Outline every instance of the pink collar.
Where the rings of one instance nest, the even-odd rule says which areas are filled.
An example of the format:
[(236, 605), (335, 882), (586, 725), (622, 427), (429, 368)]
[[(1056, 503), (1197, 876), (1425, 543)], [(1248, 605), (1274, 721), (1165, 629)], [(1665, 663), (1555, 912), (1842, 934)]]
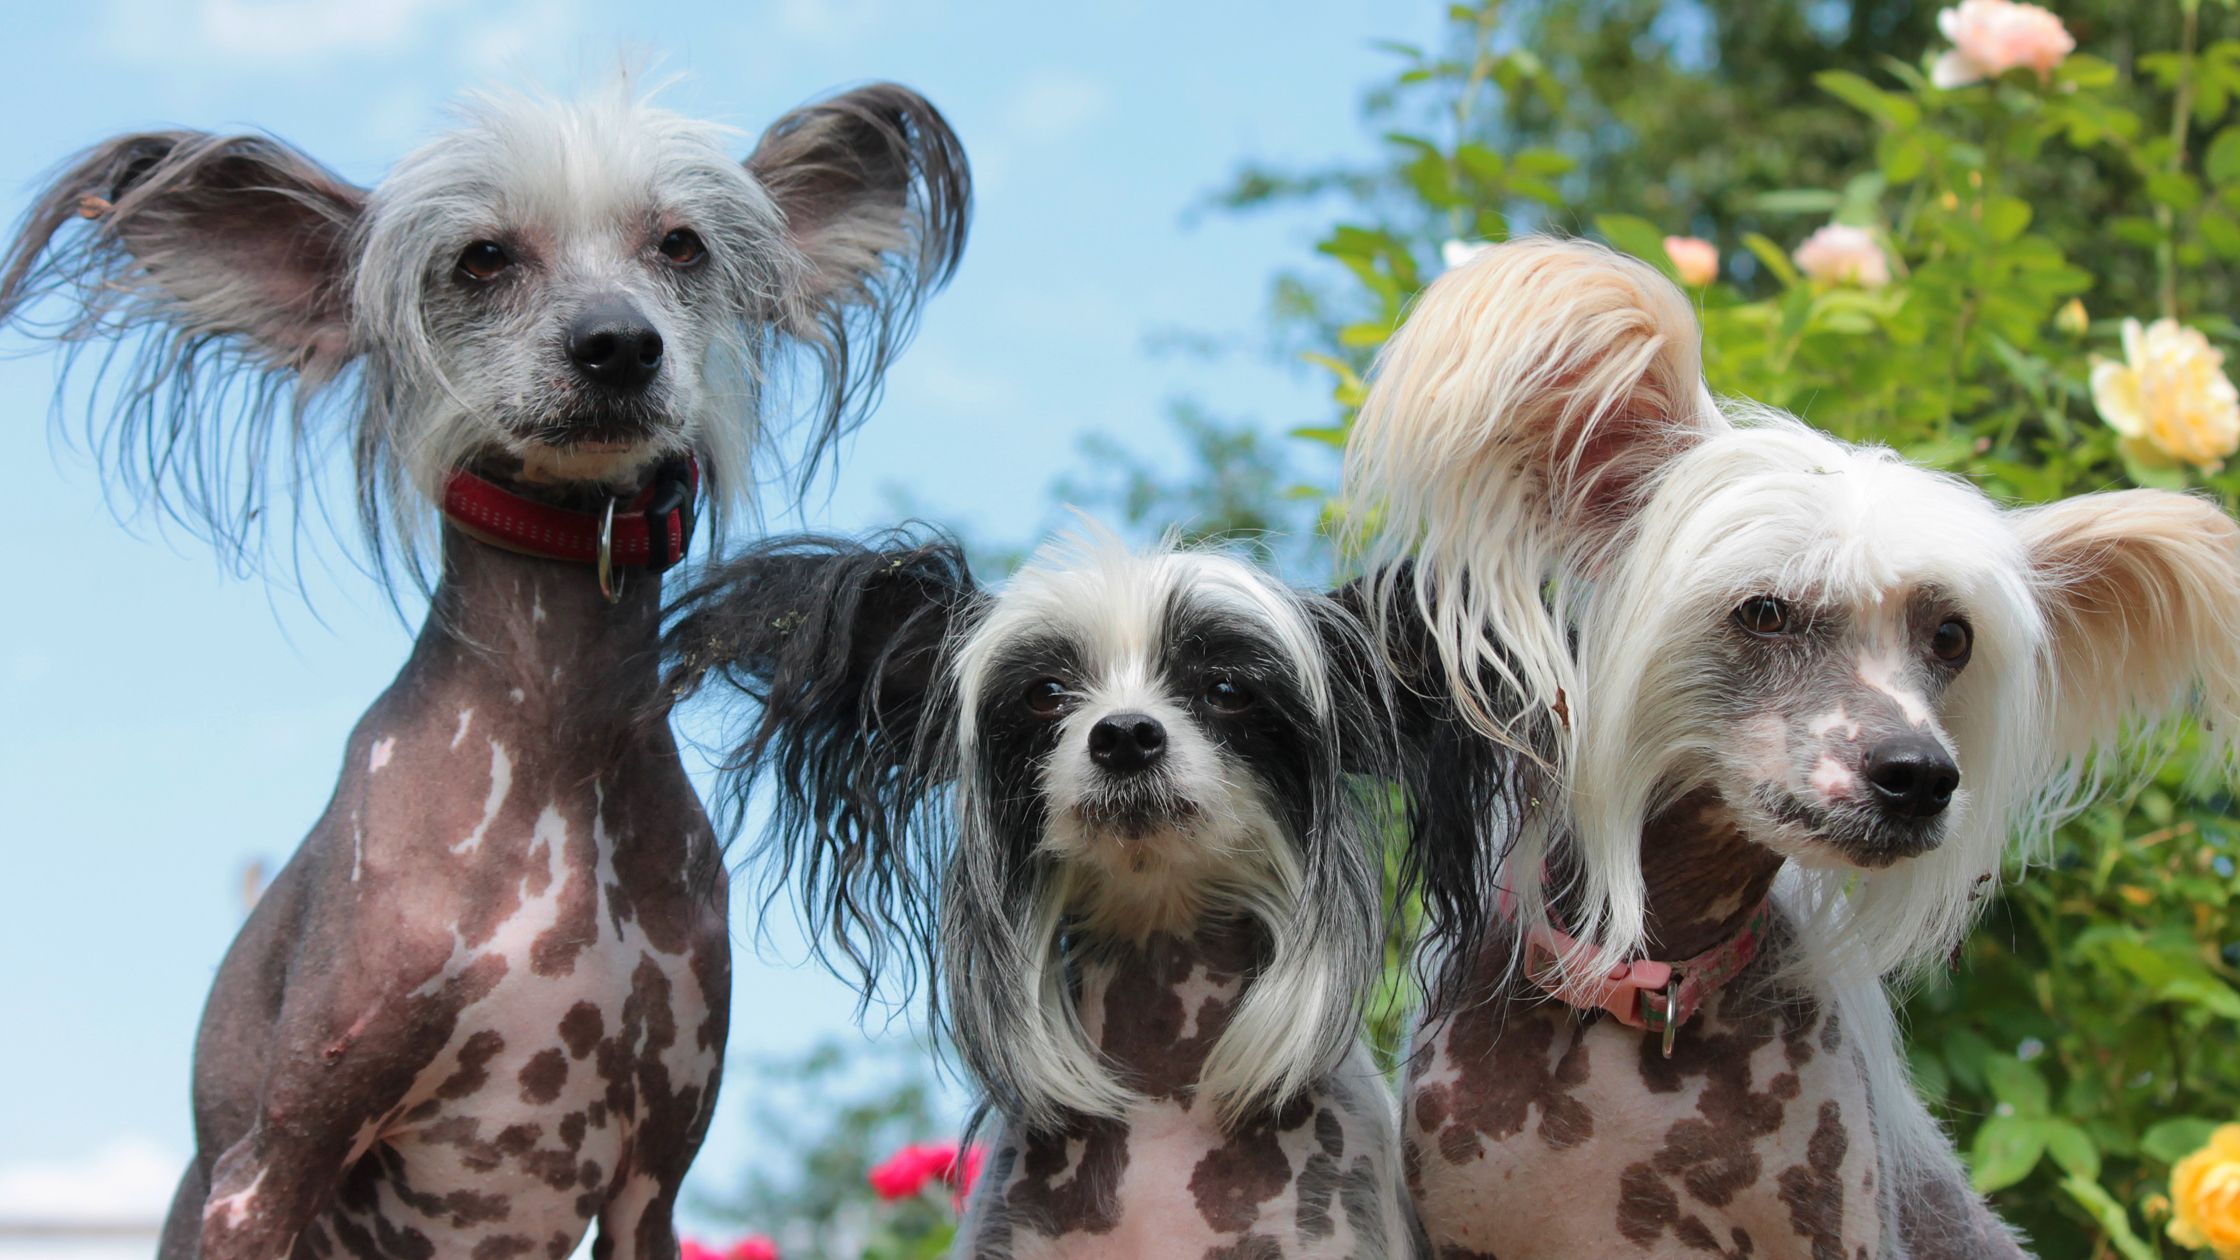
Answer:
[[(1756, 957), (1773, 913), (1770, 895), (1755, 908), (1734, 935), (1698, 955), (1679, 961), (1634, 960), (1601, 967), (1598, 948), (1584, 945), (1553, 924), (1525, 929), (1525, 975), (1540, 991), (1580, 1010), (1605, 1011), (1626, 1026), (1662, 1034), (1663, 1056), (1671, 1057), (1678, 1028), (1689, 1021), (1719, 989), (1743, 971)], [(1505, 889), (1500, 899), (1503, 916), (1513, 918), (1512, 898)], [(1566, 958), (1577, 960), (1568, 979), (1557, 963)]]

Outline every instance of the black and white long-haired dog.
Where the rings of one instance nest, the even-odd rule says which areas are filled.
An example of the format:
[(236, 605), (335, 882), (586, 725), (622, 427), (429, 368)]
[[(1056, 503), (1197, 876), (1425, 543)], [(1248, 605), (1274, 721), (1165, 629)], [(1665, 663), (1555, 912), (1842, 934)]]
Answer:
[(660, 572), (684, 557), (696, 508), (743, 501), (749, 452), (783, 414), (768, 385), (782, 376), (805, 385), (806, 464), (861, 414), (924, 295), (951, 274), (969, 217), (969, 178), (957, 139), (930, 103), (896, 85), (865, 86), (787, 113), (740, 160), (732, 132), (657, 108), (623, 85), (578, 103), (492, 95), (366, 190), (270, 136), (168, 131), (117, 136), (65, 165), (33, 204), (0, 269), (0, 322), (49, 334), (98, 361), (94, 443), (126, 495), (165, 507), (238, 555), (255, 549), (269, 506), (316, 487), (319, 456), (345, 446), (376, 563), (397, 543), (418, 576), (440, 510), (440, 576), (411, 659), (356, 726), (329, 807), (261, 900), (222, 964), (202, 1020), (194, 1071), (195, 1152), (160, 1243), (165, 1258), (568, 1255), (594, 1222), (609, 1260), (674, 1260), (673, 1205), (711, 1116), (727, 1029), (729, 937), (721, 853), (663, 721), (636, 720), (659, 695)]
[(758, 706), (735, 770), (775, 785), (776, 837), (810, 910), (859, 961), (877, 966), (898, 937), (933, 949), (939, 1019), (995, 1114), (996, 1136), (957, 1253), (979, 1257), (1114, 1255), (1388, 1256), (1409, 1254), (1391, 1101), (1359, 1035), (1383, 940), (1380, 791), (1348, 773), (1384, 774), (1392, 764), (1389, 701), (1360, 623), (1329, 596), (1297, 592), (1227, 554), (1166, 546), (1135, 552), (1104, 536), (1052, 544), (996, 590), (975, 584), (955, 544), (890, 537), (867, 544), (815, 539), (771, 543), (731, 561), (683, 599), (669, 638), (685, 689), (723, 675)]

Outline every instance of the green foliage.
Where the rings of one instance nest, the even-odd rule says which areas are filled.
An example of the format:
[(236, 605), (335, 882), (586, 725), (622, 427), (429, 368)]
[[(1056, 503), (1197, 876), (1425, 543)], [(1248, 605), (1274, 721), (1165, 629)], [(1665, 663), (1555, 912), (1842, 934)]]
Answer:
[[(1639, 0), (1486, 3), (1453, 8), (1446, 48), (1397, 48), (1394, 79), (1371, 93), (1368, 111), (1389, 133), (1380, 167), (1291, 179), (1290, 186), (1350, 192), (1348, 214), (1316, 246), (1331, 266), (1281, 280), (1282, 310), (1333, 380), (1334, 417), (1298, 430), (1302, 442), (1341, 447), (1368, 363), (1440, 263), (1441, 243), (1549, 227), (1582, 228), (1671, 272), (1664, 235), (1699, 234), (1723, 245), (1724, 278), (1698, 290), (1713, 388), (1785, 408), (1846, 439), (1883, 443), (2011, 501), (2036, 502), (2133, 483), (2196, 490), (2234, 507), (2240, 472), (2141, 461), (2095, 414), (2089, 380), (2096, 358), (2120, 359), (2121, 320), (2175, 317), (2231, 346), (2232, 265), (2240, 262), (2240, 44), (2210, 26), (2231, 16), (2191, 2), (2062, 5), (2080, 48), (2043, 83), (2027, 71), (1952, 91), (1930, 85), (1934, 7), (1866, 0), (1811, 7), (1752, 1), (1680, 9)], [(1910, 1001), (1911, 1058), (1984, 1189), (2048, 1257), (2168, 1254), (2155, 1197), (2211, 1123), (2240, 1117), (2240, 911), (2232, 798), (2194, 781), (2181, 743), (2159, 777), (2078, 817), (2023, 878), (1999, 890), (1948, 978)], [(1829, 220), (1871, 232), (1890, 262), (1891, 283), (1871, 289), (1803, 276), (1791, 252), (1812, 229)], [(1227, 205), (1284, 196), (1285, 179), (1256, 171), (1227, 193)]]
[(955, 1212), (943, 1187), (897, 1202), (881, 1201), (869, 1187), (869, 1170), (903, 1146), (947, 1136), (953, 1121), (937, 1109), (942, 1100), (932, 1081), (930, 1062), (914, 1042), (906, 1038), (874, 1042), (826, 1043), (796, 1058), (772, 1060), (725, 1084), (726, 1101), (745, 1100), (752, 1117), (748, 1127), (763, 1154), (734, 1193), (706, 1196), (694, 1206), (776, 1240), (782, 1256), (859, 1257), (863, 1260), (930, 1260), (947, 1254), (955, 1229)]

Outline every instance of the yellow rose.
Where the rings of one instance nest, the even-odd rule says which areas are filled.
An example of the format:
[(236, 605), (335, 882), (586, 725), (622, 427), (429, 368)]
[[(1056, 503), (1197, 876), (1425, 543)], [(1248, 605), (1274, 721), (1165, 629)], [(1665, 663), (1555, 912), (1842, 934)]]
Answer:
[(2175, 1216), (2168, 1227), (2169, 1237), (2188, 1248), (2213, 1250), (2220, 1260), (2240, 1260), (2240, 1124), (2228, 1124), (2216, 1129), (2207, 1146), (2180, 1160), (2172, 1171), (2170, 1196)]
[(2128, 318), (2123, 325), (2124, 361), (2096, 360), (2090, 378), (2095, 405), (2108, 426), (2120, 435), (2123, 451), (2143, 463), (2160, 466), (2183, 462), (2213, 471), (2240, 446), (2240, 394), (2223, 370), (2223, 355), (2198, 331), (2166, 318), (2144, 327)]

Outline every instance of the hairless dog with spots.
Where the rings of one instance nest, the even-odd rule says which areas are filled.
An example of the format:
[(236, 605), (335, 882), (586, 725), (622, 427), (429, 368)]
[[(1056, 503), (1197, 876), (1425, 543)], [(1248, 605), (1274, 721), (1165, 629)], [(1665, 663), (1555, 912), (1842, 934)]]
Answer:
[(1525, 789), (1485, 803), (1516, 835), (1494, 893), (1467, 881), (1469, 863), (1428, 864), (1447, 901), (1478, 896), (1482, 912), (1447, 939), (1449, 979), (1422, 1026), (1404, 1110), (1409, 1178), (1438, 1256), (2015, 1257), (2020, 1245), (1975, 1194), (1907, 1076), (1884, 984), (1951, 952), (2010, 840), (2038, 837), (2086, 794), (2123, 733), (2196, 703), (2225, 754), (2240, 716), (2240, 528), (2208, 503), (2171, 493), (2126, 490), (2007, 512), (1965, 482), (1818, 434), (1785, 414), (1715, 407), (1700, 378), (1698, 330), (1687, 297), (1652, 267), (1588, 244), (1542, 239), (1501, 244), (1431, 285), (1380, 364), (1349, 450), (1348, 487), (1377, 516), (1390, 566), (1381, 632), (1492, 741), (1514, 740)]
[(868, 545), (812, 539), (772, 544), (737, 559), (688, 596), (670, 639), (686, 684), (726, 676), (760, 706), (738, 765), (741, 786), (761, 776), (776, 787), (776, 831), (811, 910), (858, 961), (876, 966), (897, 937), (919, 949), (938, 939), (939, 1014), (993, 1111), (994, 1139), (956, 1248), (973, 1258), (1401, 1257), (1415, 1254), (1389, 1090), (1360, 1041), (1362, 1006), (1381, 959), (1379, 793), (1355, 786), (1346, 771), (1389, 772), (1391, 707), (1361, 624), (1329, 597), (1293, 592), (1233, 557), (1167, 548), (1133, 553), (1108, 540), (1047, 548), (996, 592), (977, 588), (953, 545), (896, 538)]
[(703, 479), (713, 508), (742, 493), (764, 410), (756, 395), (782, 352), (821, 367), (807, 462), (856, 417), (927, 288), (948, 276), (964, 238), (969, 182), (955, 138), (928, 103), (900, 87), (872, 85), (787, 114), (741, 163), (723, 129), (678, 118), (618, 89), (580, 104), (490, 96), (368, 192), (273, 139), (177, 131), (119, 136), (72, 162), (32, 210), (0, 279), (0, 317), (110, 351), (102, 378), (115, 417), (99, 443), (129, 490), (152, 497), (236, 551), (254, 546), (265, 474), (304, 471), (334, 421), (347, 423), (373, 553), (419, 561), (409, 534), (441, 503), (439, 580), (412, 656), (354, 730), (329, 808), (259, 903), (219, 969), (196, 1045), (196, 1150), (159, 1245), (165, 1259), (567, 1257), (596, 1220), (595, 1256), (671, 1260), (680, 1252), (670, 1215), (715, 1100), (728, 1011), (727, 883), (716, 840), (680, 765), (658, 689), (659, 572), (683, 556)]

